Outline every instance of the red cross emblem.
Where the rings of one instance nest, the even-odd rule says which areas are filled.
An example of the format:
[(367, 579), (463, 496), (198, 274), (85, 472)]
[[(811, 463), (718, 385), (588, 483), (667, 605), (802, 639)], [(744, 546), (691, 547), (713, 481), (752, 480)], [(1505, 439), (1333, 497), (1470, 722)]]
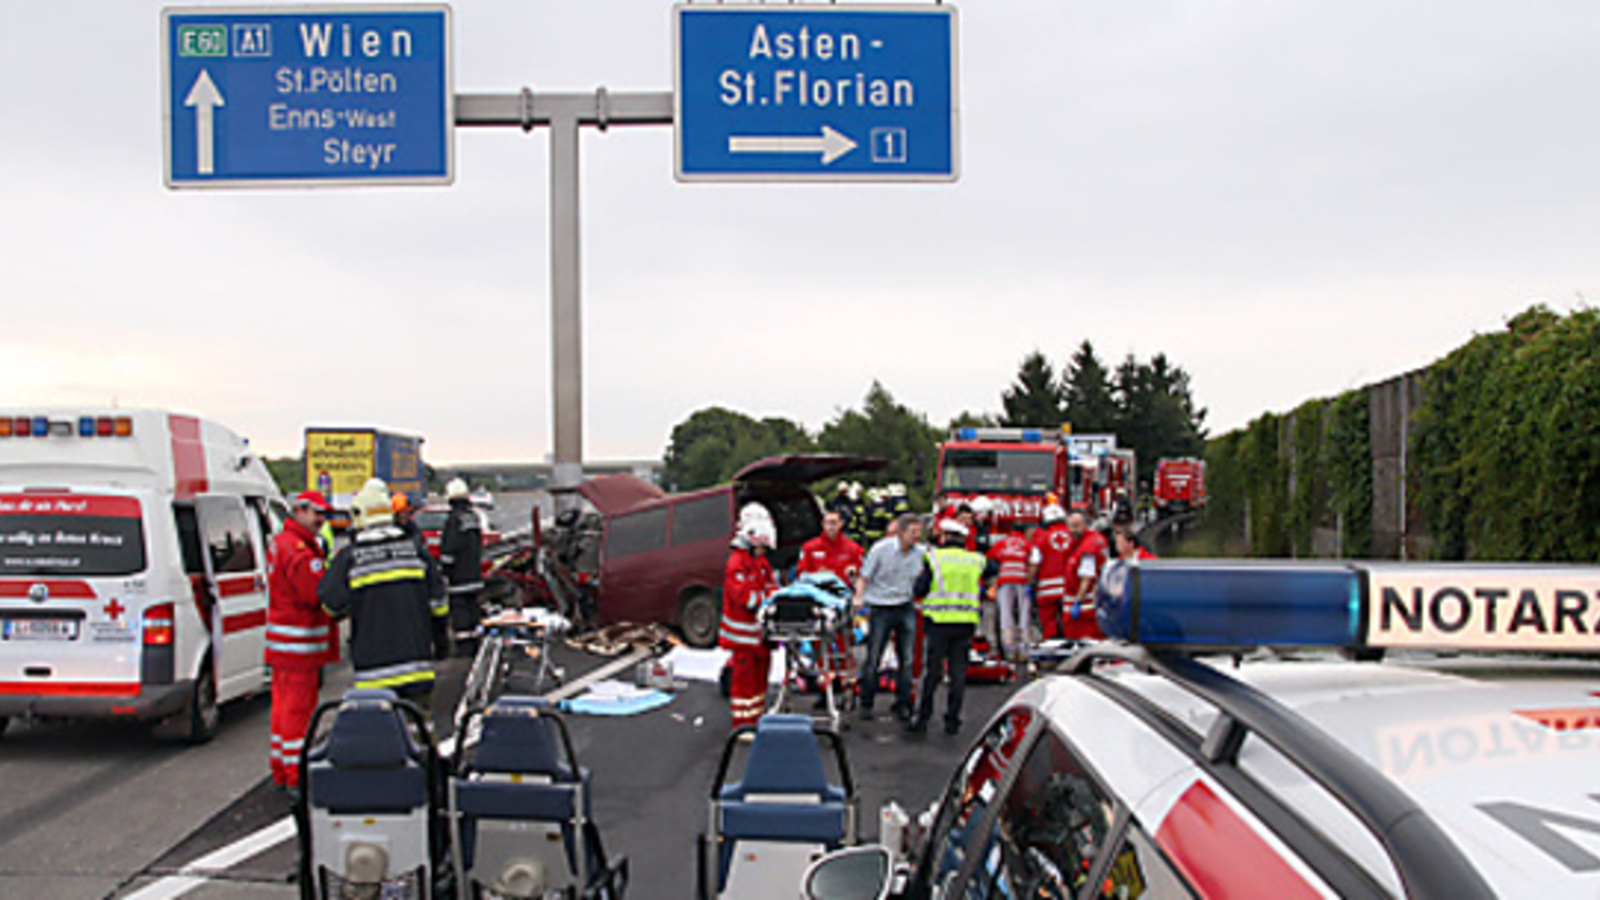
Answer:
[(121, 605), (117, 599), (114, 598), (103, 607), (105, 613), (114, 620), (119, 620), (122, 613), (126, 611), (125, 607)]

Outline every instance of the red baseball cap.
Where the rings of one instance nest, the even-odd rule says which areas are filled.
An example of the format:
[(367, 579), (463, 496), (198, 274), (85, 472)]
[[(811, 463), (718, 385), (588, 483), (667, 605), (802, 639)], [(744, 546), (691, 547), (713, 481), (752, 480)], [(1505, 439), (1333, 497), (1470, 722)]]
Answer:
[(294, 499), (294, 507), (309, 506), (325, 513), (332, 511), (332, 507), (320, 491), (308, 490), (297, 495)]

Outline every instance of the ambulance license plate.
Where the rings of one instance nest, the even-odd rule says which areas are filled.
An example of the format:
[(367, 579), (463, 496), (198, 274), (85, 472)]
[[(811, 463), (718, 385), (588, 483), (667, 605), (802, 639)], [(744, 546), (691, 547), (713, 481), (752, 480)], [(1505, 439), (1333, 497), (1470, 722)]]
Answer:
[(13, 641), (72, 641), (78, 637), (78, 620), (66, 618), (11, 618), (3, 620), (3, 639)]

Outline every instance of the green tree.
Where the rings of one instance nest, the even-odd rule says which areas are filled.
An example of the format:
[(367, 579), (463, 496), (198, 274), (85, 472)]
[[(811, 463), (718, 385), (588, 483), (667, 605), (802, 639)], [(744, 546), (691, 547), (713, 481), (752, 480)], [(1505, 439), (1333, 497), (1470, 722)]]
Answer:
[(1018, 371), (1016, 382), (1002, 393), (1003, 419), (1005, 425), (1015, 427), (1040, 426), (1054, 429), (1063, 419), (1063, 399), (1061, 389), (1057, 383), (1053, 367), (1040, 351), (1035, 350), (1023, 359)]
[(674, 427), (665, 456), (662, 481), (672, 490), (691, 490), (724, 482), (746, 464), (767, 456), (809, 450), (812, 444), (810, 437), (803, 427), (790, 420), (774, 417), (759, 420), (739, 412), (720, 407), (709, 407), (696, 412)]
[(264, 458), (263, 461), (279, 489), (286, 496), (291, 497), (307, 489), (305, 477), (304, 455), (294, 457)]
[(1062, 370), (1060, 394), (1063, 399), (1065, 421), (1070, 423), (1075, 431), (1082, 433), (1108, 432), (1118, 426), (1118, 407), (1113, 391), (1109, 372), (1096, 354), (1090, 341), (1085, 339)]
[(1207, 411), (1195, 405), (1188, 375), (1182, 368), (1171, 363), (1164, 354), (1158, 353), (1144, 364), (1130, 354), (1119, 364), (1114, 381), (1114, 392), (1117, 403), (1116, 432), (1121, 446), (1132, 448), (1137, 454), (1142, 480), (1147, 483), (1159, 458), (1203, 455), (1205, 447), (1204, 419)]
[(952, 432), (962, 428), (976, 428), (995, 427), (1001, 425), (1001, 417), (995, 414), (986, 412), (980, 413), (964, 410), (950, 420), (948, 430)]
[(888, 467), (871, 474), (870, 480), (877, 483), (901, 482), (907, 486), (913, 509), (929, 509), (932, 501), (932, 479), (938, 444), (944, 435), (928, 421), (926, 416), (897, 402), (886, 388), (875, 380), (865, 397), (861, 410), (845, 409), (823, 427), (817, 439), (817, 446), (825, 451), (882, 457), (888, 460)]

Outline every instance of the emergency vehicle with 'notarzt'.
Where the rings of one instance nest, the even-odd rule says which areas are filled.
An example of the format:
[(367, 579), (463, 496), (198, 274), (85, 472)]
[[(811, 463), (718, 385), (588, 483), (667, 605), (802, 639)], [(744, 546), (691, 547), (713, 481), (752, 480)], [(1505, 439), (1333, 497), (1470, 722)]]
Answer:
[(950, 440), (940, 444), (936, 480), (936, 511), (985, 499), (992, 518), (991, 527), (998, 531), (1020, 530), (1038, 524), (1049, 494), (1054, 494), (1060, 506), (1083, 513), (1100, 525), (1109, 525), (1119, 499), (1131, 516), (1136, 482), (1136, 459), (1132, 450), (1118, 448), (1115, 434), (1073, 434), (1065, 424), (1061, 428), (967, 427), (953, 430)]
[(267, 612), (266, 542), (288, 515), (278, 489), (247, 441), (221, 425), (190, 416), (160, 411), (52, 410), (0, 413), (0, 729), (15, 716), (168, 720), (189, 741), (206, 741), (218, 726), (218, 703), (267, 689), (264, 649)]
[(1055, 672), (1019, 691), (992, 720), (918, 829), (886, 828), (892, 846), (841, 851), (816, 863), (804, 877), (803, 897), (858, 896), (1056, 898), (1539, 898), (1600, 896), (1600, 566), (1397, 564), (1143, 560), (1113, 563), (1100, 583), (1097, 616), (1109, 641), (1086, 645)]

